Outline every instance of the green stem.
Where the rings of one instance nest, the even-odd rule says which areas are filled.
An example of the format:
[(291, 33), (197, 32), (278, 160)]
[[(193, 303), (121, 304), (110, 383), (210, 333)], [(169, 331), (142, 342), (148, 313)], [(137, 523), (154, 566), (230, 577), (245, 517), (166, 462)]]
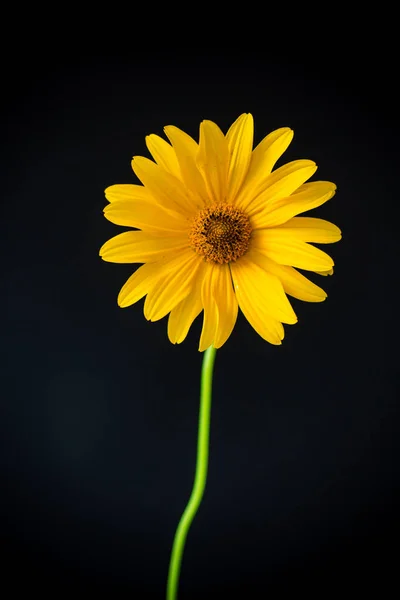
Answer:
[(191, 495), (188, 503), (182, 515), (176, 531), (171, 554), (167, 585), (167, 600), (176, 600), (183, 552), (188, 531), (201, 502), (205, 488), (208, 468), (209, 441), (210, 423), (210, 415), (212, 391), (212, 379), (216, 350), (212, 345), (204, 352), (201, 377), (200, 404), (198, 434), (196, 469), (194, 483)]

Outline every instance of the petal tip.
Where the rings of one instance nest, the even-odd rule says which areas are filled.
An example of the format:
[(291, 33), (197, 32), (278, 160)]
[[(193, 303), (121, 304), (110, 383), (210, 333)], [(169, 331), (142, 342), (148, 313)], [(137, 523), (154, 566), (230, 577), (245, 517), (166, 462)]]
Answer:
[(119, 307), (120, 308), (125, 308), (129, 306), (129, 303), (126, 302), (126, 297), (125, 299), (123, 295), (122, 297), (120, 293), (117, 298), (117, 304)]
[(107, 247), (108, 241), (107, 241), (100, 247), (99, 252), (99, 256), (103, 258), (104, 260), (104, 256), (107, 250)]
[(110, 193), (111, 189), (112, 186), (107, 186), (109, 187), (105, 188), (104, 193), (106, 199), (110, 202), (109, 197), (108, 197)]

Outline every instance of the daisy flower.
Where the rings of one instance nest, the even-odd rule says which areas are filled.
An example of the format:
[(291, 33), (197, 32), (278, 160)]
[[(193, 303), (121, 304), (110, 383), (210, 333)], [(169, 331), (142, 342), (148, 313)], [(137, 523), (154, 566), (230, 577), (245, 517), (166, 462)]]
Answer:
[(326, 220), (298, 215), (321, 205), (334, 196), (336, 185), (327, 181), (307, 182), (318, 169), (312, 160), (295, 160), (273, 170), (276, 163), (290, 144), (294, 134), (290, 128), (280, 128), (266, 136), (253, 150), (253, 119), (251, 114), (243, 114), (233, 124), (225, 135), (214, 122), (206, 120), (200, 124), (199, 143), (174, 125), (163, 128), (169, 142), (154, 134), (146, 137), (147, 148), (155, 161), (139, 156), (132, 158), (132, 169), (143, 185), (127, 184), (109, 186), (104, 192), (109, 203), (104, 210), (105, 218), (118, 225), (133, 228), (112, 238), (101, 247), (100, 254), (103, 260), (116, 263), (142, 263), (123, 286), (118, 297), (118, 306), (127, 307), (145, 297), (144, 314), (147, 320), (156, 321), (168, 315), (168, 335), (171, 343), (180, 343), (185, 339), (194, 320), (203, 310), (203, 323), (199, 346), (200, 352), (212, 345), (218, 349), (228, 340), (236, 322), (239, 308), (258, 334), (271, 344), (280, 345), (284, 335), (283, 324), (294, 324), (298, 320), (287, 295), (304, 301), (321, 302), (327, 294), (297, 269), (328, 275), (333, 273), (333, 260), (328, 254), (312, 245), (336, 242), (342, 237), (339, 228)]

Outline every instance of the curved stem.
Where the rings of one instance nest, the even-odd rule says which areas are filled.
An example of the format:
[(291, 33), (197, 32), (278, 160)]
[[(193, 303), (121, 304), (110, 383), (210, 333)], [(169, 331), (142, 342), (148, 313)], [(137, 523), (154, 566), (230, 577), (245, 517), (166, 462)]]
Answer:
[(209, 441), (210, 423), (210, 415), (212, 391), (212, 379), (216, 350), (212, 345), (204, 352), (201, 377), (200, 405), (198, 435), (196, 469), (194, 483), (191, 495), (188, 503), (182, 515), (176, 531), (171, 554), (167, 585), (167, 600), (176, 600), (183, 552), (188, 531), (201, 502), (205, 488), (208, 468)]

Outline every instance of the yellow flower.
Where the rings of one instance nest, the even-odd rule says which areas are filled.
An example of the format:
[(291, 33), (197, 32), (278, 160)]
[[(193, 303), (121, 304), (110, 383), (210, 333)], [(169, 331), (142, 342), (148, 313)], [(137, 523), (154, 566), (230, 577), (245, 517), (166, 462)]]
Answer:
[(280, 344), (284, 336), (283, 323), (294, 324), (297, 318), (286, 294), (305, 301), (320, 302), (326, 298), (326, 293), (297, 270), (313, 271), (325, 275), (333, 273), (333, 261), (327, 254), (309, 243), (332, 243), (342, 238), (339, 228), (326, 220), (295, 216), (321, 205), (334, 196), (336, 185), (326, 181), (305, 183), (318, 169), (312, 160), (295, 160), (273, 171), (274, 166), (294, 138), (292, 129), (282, 128), (271, 133), (253, 150), (253, 117), (244, 113), (234, 123), (225, 136), (215, 123), (206, 120), (201, 123), (199, 143), (175, 126), (166, 126), (164, 130), (169, 142), (154, 134), (146, 136), (146, 144), (155, 162), (140, 156), (132, 158), (132, 169), (143, 185), (112, 185), (104, 192), (109, 203), (104, 210), (106, 218), (115, 224), (140, 229), (122, 233), (106, 242), (99, 252), (104, 261), (119, 263), (143, 263), (126, 282), (118, 296), (118, 306), (127, 307), (145, 296), (144, 315), (149, 321), (156, 321), (169, 314), (168, 335), (171, 343), (182, 343), (195, 318), (204, 310), (199, 350), (203, 351), (211, 345), (218, 348), (224, 344), (234, 328), (239, 307), (256, 332), (271, 344)]

